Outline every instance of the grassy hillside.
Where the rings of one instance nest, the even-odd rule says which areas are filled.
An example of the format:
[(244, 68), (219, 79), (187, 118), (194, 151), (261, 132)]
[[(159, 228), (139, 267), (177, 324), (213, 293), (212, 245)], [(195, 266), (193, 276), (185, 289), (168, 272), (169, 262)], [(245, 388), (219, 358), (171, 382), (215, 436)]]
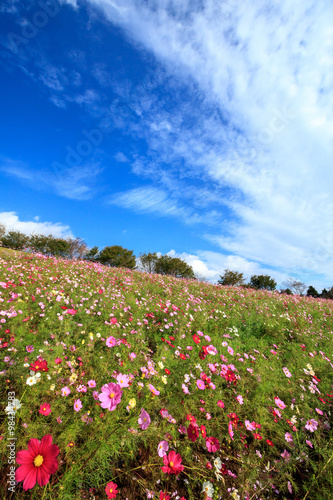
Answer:
[[(0, 485), (1, 498), (40, 499), (187, 499), (331, 499), (333, 488), (332, 404), (333, 390), (333, 302), (247, 289), (224, 287), (78, 262), (53, 259), (0, 249), (0, 319), (1, 433), (0, 450), (4, 473)], [(12, 480), (15, 468), (18, 482)], [(7, 405), (14, 401), (14, 410)]]

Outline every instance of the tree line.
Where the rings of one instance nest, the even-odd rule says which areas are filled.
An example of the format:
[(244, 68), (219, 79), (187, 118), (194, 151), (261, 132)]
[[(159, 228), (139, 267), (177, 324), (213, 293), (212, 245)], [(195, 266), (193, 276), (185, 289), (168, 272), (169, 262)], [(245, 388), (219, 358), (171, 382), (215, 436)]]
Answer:
[[(85, 242), (80, 238), (62, 238), (51, 235), (33, 234), (29, 236), (19, 231), (6, 231), (6, 227), (0, 223), (0, 246), (16, 250), (23, 250), (41, 253), (45, 255), (70, 259), (82, 259), (87, 261), (99, 263), (113, 267), (119, 267), (131, 269), (137, 269), (148, 273), (165, 275), (169, 275), (179, 278), (197, 279), (199, 281), (208, 281), (195, 273), (192, 267), (182, 259), (165, 255), (160, 255), (156, 253), (140, 253), (138, 258), (134, 255), (133, 250), (129, 250), (118, 245), (107, 246), (100, 250), (96, 245), (89, 249)], [(275, 291), (277, 284), (275, 280), (268, 275), (252, 275), (248, 283), (246, 283), (243, 273), (225, 268), (224, 274), (220, 276), (217, 284), (223, 286), (239, 286), (252, 289)], [(304, 295), (306, 289), (306, 295), (317, 298), (333, 299), (333, 285), (328, 291), (324, 288), (320, 295), (312, 285), (308, 287), (303, 283), (292, 278), (283, 283), (284, 287), (279, 293)]]

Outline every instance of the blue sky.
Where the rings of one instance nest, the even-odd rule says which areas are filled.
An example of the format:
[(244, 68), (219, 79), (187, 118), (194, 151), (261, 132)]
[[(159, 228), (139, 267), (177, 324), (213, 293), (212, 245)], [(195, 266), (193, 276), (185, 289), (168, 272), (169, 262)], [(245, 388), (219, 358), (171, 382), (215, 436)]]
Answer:
[(254, 274), (271, 274), (280, 285), (289, 276), (320, 288), (333, 285), (332, 164), (333, 142), (332, 72), (333, 54), (333, 7), (325, 0), (284, 0), (244, 2), (240, 0), (158, 0), (41, 0), (36, 2), (8, 0), (0, 9), (1, 112), (0, 133), (0, 220), (8, 229), (83, 238), (90, 247), (118, 244), (139, 252), (154, 251), (179, 256), (191, 264), (196, 272), (215, 282), (226, 267), (242, 271), (247, 278)]

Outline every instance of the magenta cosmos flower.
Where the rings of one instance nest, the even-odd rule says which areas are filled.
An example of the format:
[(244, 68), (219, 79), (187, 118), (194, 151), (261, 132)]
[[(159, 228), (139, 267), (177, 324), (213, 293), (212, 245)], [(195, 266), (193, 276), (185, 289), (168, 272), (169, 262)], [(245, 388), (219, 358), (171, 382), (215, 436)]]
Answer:
[(16, 481), (21, 482), (23, 479), (23, 488), (25, 491), (34, 487), (37, 481), (41, 487), (46, 485), (49, 481), (50, 475), (56, 472), (58, 468), (58, 464), (57, 457), (60, 451), (58, 446), (52, 443), (52, 435), (46, 435), (40, 441), (33, 438), (28, 443), (28, 450), (18, 451), (16, 459), (17, 463), (21, 465), (16, 471)]
[(214, 453), (214, 452), (219, 450), (220, 449), (220, 445), (218, 439), (213, 437), (208, 437), (206, 440), (206, 445), (209, 452)]
[(141, 429), (146, 430), (148, 427), (151, 421), (149, 414), (142, 408), (138, 421), (139, 424)]
[(40, 406), (39, 413), (46, 416), (50, 414), (51, 410), (51, 408), (50, 404), (46, 403)]
[(113, 411), (119, 403), (120, 403), (123, 391), (121, 389), (120, 384), (110, 383), (104, 385), (101, 389), (102, 392), (99, 394), (98, 398), (101, 402), (101, 407), (105, 409), (109, 409), (109, 411)]
[(177, 475), (184, 470), (184, 466), (180, 464), (182, 460), (181, 456), (174, 451), (172, 450), (168, 455), (164, 455), (163, 460), (165, 466), (161, 468), (163, 472), (167, 473), (168, 474), (173, 474)]

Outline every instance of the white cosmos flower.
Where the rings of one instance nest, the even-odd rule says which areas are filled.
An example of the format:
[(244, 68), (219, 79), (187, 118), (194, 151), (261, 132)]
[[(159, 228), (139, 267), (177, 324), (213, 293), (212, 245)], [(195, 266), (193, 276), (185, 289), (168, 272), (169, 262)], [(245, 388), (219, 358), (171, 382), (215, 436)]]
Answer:
[(203, 483), (203, 487), (202, 492), (206, 493), (208, 495), (206, 496), (212, 497), (214, 493), (214, 488), (211, 482), (207, 481)]
[(37, 380), (36, 377), (32, 376), (28, 378), (26, 382), (27, 384), (27, 385), (31, 386), (35, 384), (36, 384)]
[(13, 413), (15, 414), (18, 409), (21, 408), (22, 405), (20, 401), (21, 400), (15, 399), (5, 408), (5, 411), (8, 413)]

